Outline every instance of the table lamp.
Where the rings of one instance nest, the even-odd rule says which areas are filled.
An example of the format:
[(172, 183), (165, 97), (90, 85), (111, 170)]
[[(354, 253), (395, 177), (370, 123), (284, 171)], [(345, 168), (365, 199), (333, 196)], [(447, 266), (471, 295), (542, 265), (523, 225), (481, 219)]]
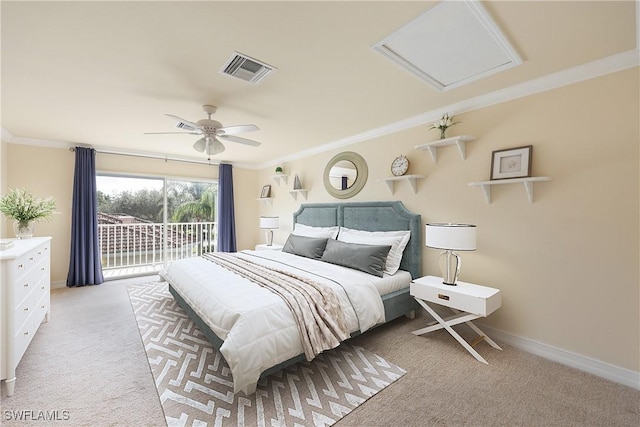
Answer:
[(267, 246), (272, 246), (273, 240), (273, 230), (279, 228), (279, 217), (274, 217), (260, 216), (260, 228), (267, 230), (265, 233), (267, 244)]
[(444, 250), (440, 256), (440, 266), (443, 277), (443, 283), (446, 285), (456, 286), (456, 282), (461, 268), (461, 257), (453, 251), (472, 251), (476, 249), (476, 226), (468, 224), (440, 223), (426, 224), (425, 237), (425, 242), (427, 247)]

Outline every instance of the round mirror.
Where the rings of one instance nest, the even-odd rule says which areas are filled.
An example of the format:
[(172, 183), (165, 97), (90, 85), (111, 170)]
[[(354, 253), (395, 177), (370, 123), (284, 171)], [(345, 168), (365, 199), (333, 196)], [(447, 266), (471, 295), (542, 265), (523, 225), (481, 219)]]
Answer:
[(349, 198), (357, 194), (364, 186), (366, 182), (368, 174), (368, 170), (366, 162), (363, 157), (354, 152), (343, 152), (333, 157), (328, 163), (324, 171), (324, 184), (327, 191), (336, 198)]
[(329, 180), (332, 187), (338, 190), (346, 190), (353, 185), (357, 177), (357, 172), (358, 172), (354, 163), (348, 160), (341, 160), (334, 164), (329, 171)]

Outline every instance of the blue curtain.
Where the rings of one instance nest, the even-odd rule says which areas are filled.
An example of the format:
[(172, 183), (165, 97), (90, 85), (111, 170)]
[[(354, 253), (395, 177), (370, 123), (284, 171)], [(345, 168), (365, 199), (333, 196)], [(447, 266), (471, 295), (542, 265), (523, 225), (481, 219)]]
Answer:
[(232, 164), (219, 164), (219, 171), (218, 196), (219, 199), (218, 224), (218, 233), (217, 250), (223, 252), (237, 252), (235, 227), (234, 208), (233, 181)]
[(67, 286), (71, 287), (102, 283), (104, 280), (102, 271), (99, 247), (97, 215), (96, 173), (95, 166), (95, 150), (76, 146), (75, 168), (73, 190), (71, 235), (71, 246), (69, 270), (67, 280)]

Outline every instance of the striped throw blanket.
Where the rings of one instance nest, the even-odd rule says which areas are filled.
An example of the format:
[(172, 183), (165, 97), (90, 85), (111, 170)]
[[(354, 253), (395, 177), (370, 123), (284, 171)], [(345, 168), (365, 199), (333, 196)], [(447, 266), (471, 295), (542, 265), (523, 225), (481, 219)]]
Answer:
[(297, 325), (307, 361), (312, 360), (316, 355), (326, 350), (334, 348), (350, 336), (342, 309), (335, 293), (330, 287), (279, 269), (269, 268), (231, 254), (219, 252), (215, 253), (203, 254), (204, 258), (251, 281), (281, 297), (288, 306), (292, 313)]

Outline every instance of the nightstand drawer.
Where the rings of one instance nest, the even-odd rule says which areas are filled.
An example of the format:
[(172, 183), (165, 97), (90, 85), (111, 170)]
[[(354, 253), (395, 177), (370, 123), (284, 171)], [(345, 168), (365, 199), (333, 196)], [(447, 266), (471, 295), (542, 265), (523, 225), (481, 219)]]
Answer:
[(444, 285), (441, 278), (437, 278), (433, 276), (428, 276), (415, 280), (411, 285), (410, 290), (410, 294), (419, 299), (485, 317), (497, 309), (501, 306), (501, 295), (498, 289), (481, 286), (463, 282), (458, 282), (457, 286)]

